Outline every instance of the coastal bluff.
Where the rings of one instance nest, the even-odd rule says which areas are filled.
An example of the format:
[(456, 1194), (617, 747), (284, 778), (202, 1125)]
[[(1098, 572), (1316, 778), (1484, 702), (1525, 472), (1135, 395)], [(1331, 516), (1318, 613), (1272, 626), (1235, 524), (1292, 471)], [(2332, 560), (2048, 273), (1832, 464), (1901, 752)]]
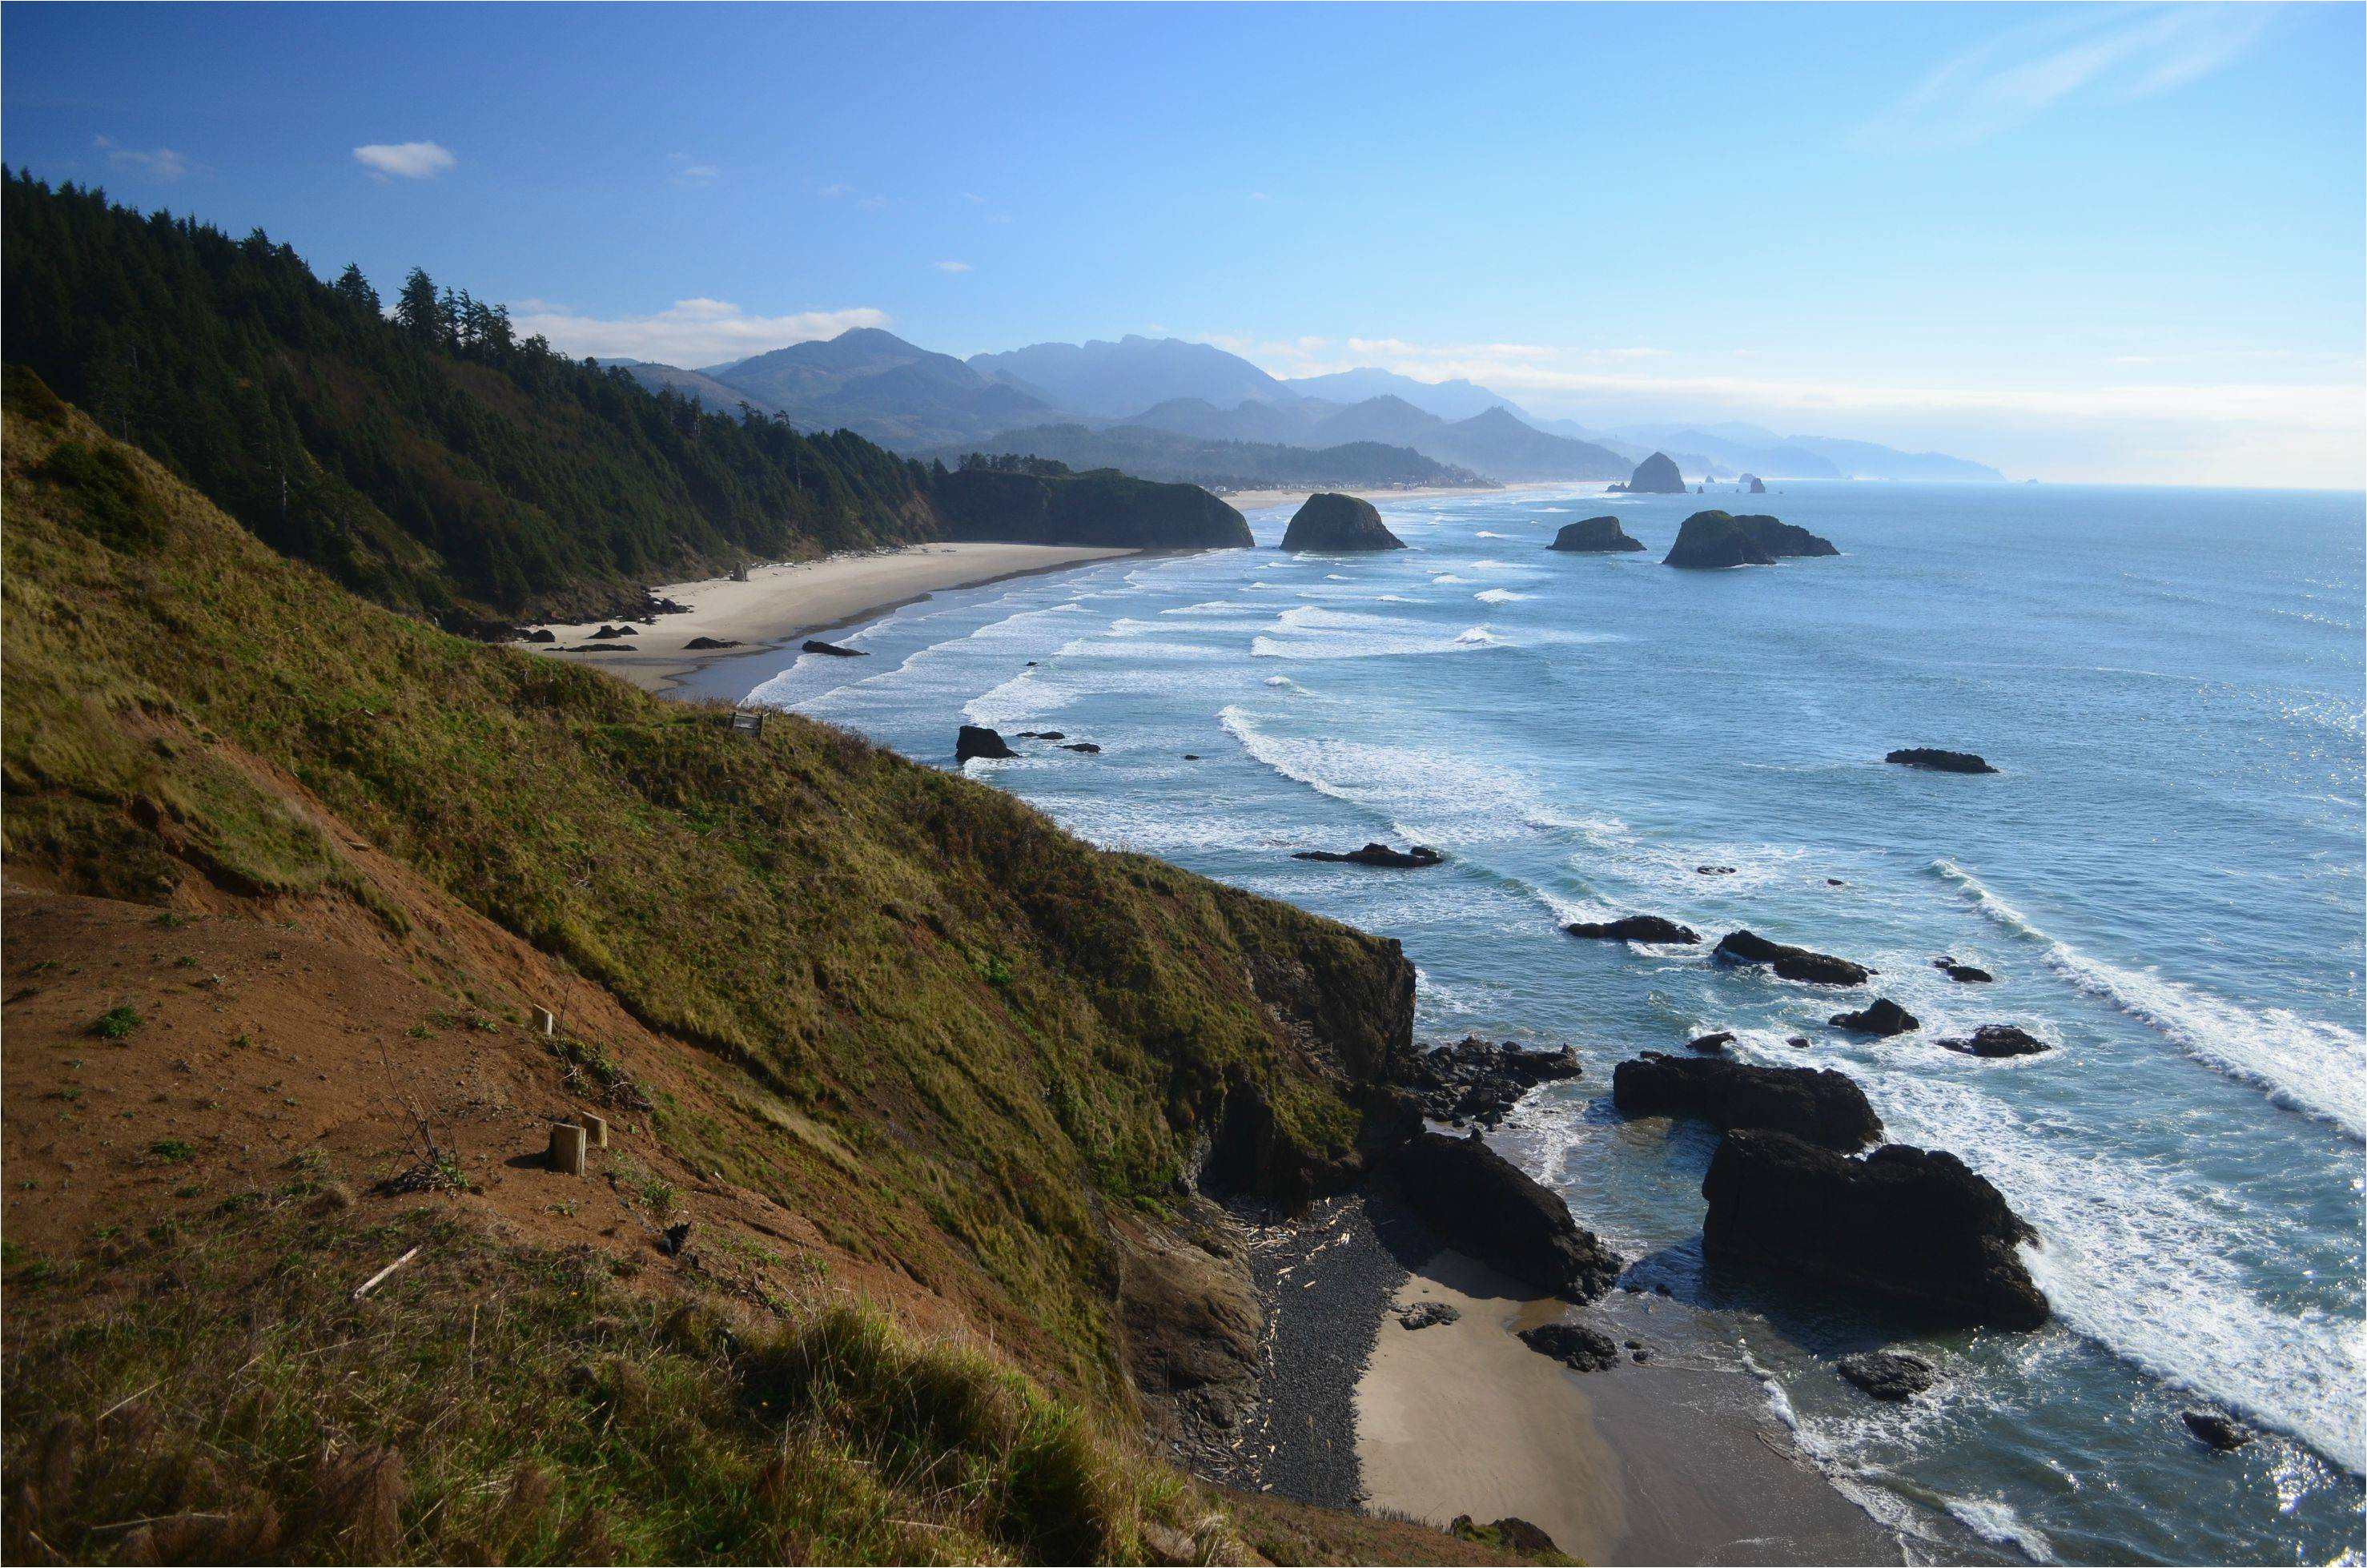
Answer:
[(1376, 506), (1361, 498), (1336, 493), (1319, 493), (1310, 495), (1291, 519), (1279, 547), (1285, 551), (1371, 551), (1402, 549), (1407, 547), (1385, 526)]
[(940, 518), (942, 537), (948, 540), (1149, 550), (1187, 550), (1249, 547), (1254, 543), (1246, 521), (1233, 506), (1195, 484), (1153, 483), (1108, 471), (1057, 474), (971, 467), (937, 475), (929, 484), (929, 498)]

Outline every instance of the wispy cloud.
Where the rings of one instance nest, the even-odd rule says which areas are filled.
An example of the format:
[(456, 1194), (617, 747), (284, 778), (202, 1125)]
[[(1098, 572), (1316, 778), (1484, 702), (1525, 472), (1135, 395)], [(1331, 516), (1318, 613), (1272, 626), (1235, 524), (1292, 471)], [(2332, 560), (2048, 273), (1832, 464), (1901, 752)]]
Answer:
[(691, 154), (676, 153), (670, 156), (674, 170), (671, 181), (676, 186), (690, 188), (703, 188), (714, 184), (721, 176), (718, 165), (698, 161)]
[(963, 192), (961, 199), (965, 203), (972, 205), (982, 205), (986, 202), (984, 197), (973, 192)]
[(2026, 24), (1942, 64), (1908, 97), (1859, 129), (1852, 139), (1862, 147), (1922, 153), (1968, 145), (2028, 122), (2065, 101), (2085, 96), (2126, 102), (2185, 85), (2242, 55), (2274, 18), (2277, 6), (2268, 4), (2180, 4), (2167, 6), (2106, 6)]
[(94, 146), (107, 153), (109, 164), (116, 167), (139, 172), (162, 181), (175, 181), (192, 172), (197, 167), (180, 153), (169, 148), (142, 150), (127, 147), (109, 137), (102, 135), (95, 138)]
[(708, 298), (679, 300), (665, 311), (648, 315), (603, 318), (567, 312), (538, 301), (513, 301), (514, 323), (521, 335), (541, 334), (564, 353), (576, 357), (630, 358), (694, 368), (735, 359), (801, 342), (832, 337), (855, 327), (886, 327), (892, 319), (884, 312), (868, 307), (770, 316), (752, 314), (734, 302)]
[(834, 199), (851, 194), (853, 187), (843, 183), (832, 183), (819, 187), (818, 194), (824, 199)]
[(353, 148), (352, 156), (377, 178), (397, 177), (416, 180), (435, 177), (455, 167), (457, 160), (452, 153), (434, 142), (413, 142), (391, 144), (368, 144)]
[(973, 270), (971, 265), (966, 262), (956, 260), (943, 260), (934, 264), (935, 269), (947, 274), (964, 274)]
[(891, 205), (891, 199), (881, 195), (870, 195), (860, 199), (856, 204), (859, 209), (868, 211), (881, 210)]

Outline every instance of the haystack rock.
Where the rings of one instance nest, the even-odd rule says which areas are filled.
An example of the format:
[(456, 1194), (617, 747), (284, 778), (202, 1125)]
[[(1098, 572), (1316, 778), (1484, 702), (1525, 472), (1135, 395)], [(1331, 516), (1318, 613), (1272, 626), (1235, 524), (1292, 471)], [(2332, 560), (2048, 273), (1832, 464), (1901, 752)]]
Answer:
[(1365, 551), (1402, 549), (1406, 546), (1385, 527), (1376, 507), (1361, 498), (1335, 493), (1312, 494), (1291, 519), (1280, 546), (1283, 550), (1332, 552)]
[(1675, 462), (1664, 453), (1656, 451), (1637, 465), (1625, 489), (1628, 494), (1682, 494), (1687, 490)]
[(1617, 516), (1603, 516), (1563, 526), (1547, 548), (1557, 551), (1575, 552), (1605, 552), (1641, 551), (1646, 548), (1642, 542), (1625, 534)]

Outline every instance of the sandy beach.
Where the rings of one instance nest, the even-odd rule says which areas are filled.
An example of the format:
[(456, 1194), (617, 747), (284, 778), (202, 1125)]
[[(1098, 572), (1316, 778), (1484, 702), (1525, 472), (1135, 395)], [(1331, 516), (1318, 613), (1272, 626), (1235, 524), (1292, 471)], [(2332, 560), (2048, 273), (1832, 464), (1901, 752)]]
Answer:
[[(1904, 1560), (1899, 1542), (1791, 1452), (1752, 1381), (1715, 1358), (1713, 1339), (1682, 1303), (1647, 1293), (1620, 1292), (1577, 1311), (1450, 1250), (1412, 1267), (1392, 1301), (1354, 1394), (1355, 1446), (1366, 1503), (1443, 1524), (1464, 1513), (1484, 1523), (1509, 1515), (1540, 1526), (1564, 1551), (1595, 1563), (1895, 1563)], [(1569, 1315), (1646, 1349), (1648, 1360), (1583, 1374), (1566, 1369), (1515, 1338), (1515, 1332)], [(1455, 1307), (1458, 1320), (1410, 1331), (1395, 1313), (1424, 1300)]]
[[(518, 642), (511, 645), (548, 655), (593, 663), (649, 691), (666, 691), (701, 665), (747, 654), (862, 620), (934, 593), (1140, 552), (1104, 548), (964, 542), (939, 543), (753, 568), (746, 581), (715, 579), (655, 587), (653, 595), (688, 607), (687, 613), (663, 615), (651, 622), (606, 622), (634, 627), (635, 635), (594, 642), (602, 621), (547, 624), (555, 642)], [(733, 645), (693, 650), (685, 644), (702, 638)]]

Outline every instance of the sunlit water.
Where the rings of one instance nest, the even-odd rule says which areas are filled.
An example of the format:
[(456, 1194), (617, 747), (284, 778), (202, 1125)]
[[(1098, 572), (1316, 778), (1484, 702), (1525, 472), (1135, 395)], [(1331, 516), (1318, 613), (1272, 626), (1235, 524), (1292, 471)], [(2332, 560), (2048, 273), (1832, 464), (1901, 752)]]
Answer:
[[(1758, 500), (1527, 492), (1385, 506), (1408, 551), (1365, 557), (1281, 554), (1282, 511), (1251, 514), (1261, 549), (1110, 564), (926, 600), (838, 639), (873, 658), (742, 661), (708, 673), (945, 766), (960, 722), (1097, 742), (1098, 757), (1047, 748), (969, 769), (1098, 843), (1139, 849), (1400, 939), (1420, 971), (1420, 1032), (1576, 1043), (1588, 1074), (1524, 1105), (1501, 1141), (1640, 1266), (1726, 1322), (1779, 1416), (1860, 1502), (1910, 1534), (2060, 1561), (2356, 1561), (2367, 1456), (2367, 1321), (2362, 1285), (2362, 510), (2358, 495), (2124, 489), (1795, 484)], [(1738, 1030), (1745, 1060), (1838, 1066), (1863, 1084), (1896, 1140), (1954, 1150), (1997, 1184), (2044, 1237), (2029, 1260), (2058, 1318), (2034, 1335), (1953, 1332), (1703, 1271), (1698, 1185), (1716, 1137), (1694, 1126), (1622, 1122), (1604, 1099), (1614, 1062), (1715, 1028)], [(1825, 1027), (1836, 994), (1713, 966), (1702, 949), (1638, 951), (1561, 935), (1568, 919), (1640, 911), (1677, 917), (1711, 936), (1740, 926), (1867, 962), (1924, 1027), (1903, 1043), (1861, 1043)], [(1705, 504), (1769, 511), (1832, 537), (1842, 557), (1708, 574), (1658, 565), (1682, 516)], [(1833, 1355), (1891, 1341), (1936, 1359), (1946, 1381), (1910, 1406), (1876, 1405), (1832, 1375)], [(1290, 851), (1374, 839), (1435, 845), (1450, 862), (1410, 873), (1293, 861)], [(2022, 1023), (2057, 1047), (2037, 1058), (1985, 1062), (1930, 1043), (1989, 1020)], [(1614, 558), (1546, 552), (1558, 524), (1612, 509), (1649, 550)], [(2235, 1410), (2270, 1435), (2234, 1457), (2205, 1451), (2177, 1419), (2201, 1403)], [(2004, 770), (1994, 778), (1919, 774), (1880, 761), (1909, 744), (1977, 750)], [(1958, 986), (1930, 965), (1942, 952), (1995, 971), (1993, 986)]]

